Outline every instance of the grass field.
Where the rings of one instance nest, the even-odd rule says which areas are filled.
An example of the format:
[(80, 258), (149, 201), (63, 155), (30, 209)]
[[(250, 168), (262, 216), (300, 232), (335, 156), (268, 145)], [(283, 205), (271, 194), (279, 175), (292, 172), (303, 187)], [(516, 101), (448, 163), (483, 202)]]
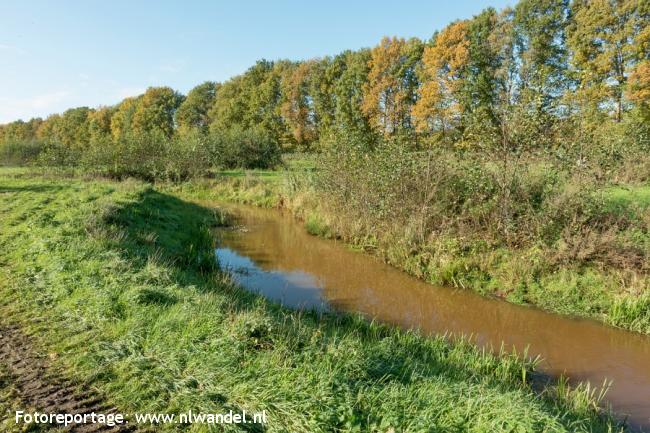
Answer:
[[(157, 189), (139, 181), (112, 182), (104, 180), (40, 175), (25, 169), (0, 170), (0, 324), (18, 325), (49, 357), (50, 362), (76, 381), (90, 384), (124, 412), (249, 411), (267, 410), (268, 425), (223, 426), (223, 431), (316, 432), (323, 431), (494, 432), (612, 432), (611, 420), (596, 411), (593, 401), (583, 389), (567, 391), (566, 387), (549, 387), (539, 393), (531, 390), (530, 379), (534, 365), (508, 354), (497, 357), (478, 351), (465, 341), (450, 343), (441, 338), (429, 338), (370, 323), (356, 316), (289, 311), (234, 286), (215, 266), (210, 228), (223, 222), (221, 214), (188, 199), (201, 199), (199, 187)], [(11, 410), (13, 395), (11, 384), (0, 369), (2, 387), (0, 407)], [(160, 430), (205, 431), (205, 426), (163, 425)]]

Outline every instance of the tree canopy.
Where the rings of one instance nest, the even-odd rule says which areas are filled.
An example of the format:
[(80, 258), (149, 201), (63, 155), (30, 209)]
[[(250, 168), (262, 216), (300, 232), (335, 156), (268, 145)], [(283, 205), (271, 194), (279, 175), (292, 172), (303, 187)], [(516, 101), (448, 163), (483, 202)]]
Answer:
[[(378, 140), (399, 140), (411, 149), (432, 146), (472, 147), (502, 140), (507, 129), (527, 129), (537, 137), (526, 141), (537, 146), (551, 146), (577, 139), (583, 132), (622, 124), (644, 125), (650, 116), (650, 4), (643, 0), (521, 0), (513, 7), (498, 11), (490, 7), (472, 18), (453, 22), (424, 42), (416, 38), (385, 37), (375, 46), (319, 59), (258, 61), (245, 72), (222, 83), (207, 81), (191, 89), (186, 96), (168, 87), (151, 87), (142, 95), (127, 98), (113, 106), (96, 108), (78, 107), (44, 119), (19, 120), (0, 127), (0, 142), (41, 140), (82, 151), (91, 142), (123, 142), (136, 136), (155, 135), (170, 138), (223, 136), (253, 128), (285, 150), (319, 151), (346, 136), (371, 149)], [(580, 132), (557, 137), (554, 133), (571, 129), (574, 124)], [(520, 140), (511, 133), (509, 140)]]

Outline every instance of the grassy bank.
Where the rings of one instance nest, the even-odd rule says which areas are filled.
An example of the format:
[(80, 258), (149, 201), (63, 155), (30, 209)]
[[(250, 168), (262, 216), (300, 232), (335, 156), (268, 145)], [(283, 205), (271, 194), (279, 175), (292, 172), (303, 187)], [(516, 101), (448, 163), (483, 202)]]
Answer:
[[(450, 344), (441, 338), (431, 339), (364, 321), (359, 317), (292, 312), (234, 287), (214, 265), (210, 227), (220, 223), (220, 214), (181, 198), (182, 194), (159, 190), (138, 181), (116, 182), (40, 176), (24, 170), (0, 172), (0, 268), (1, 321), (18, 324), (49, 356), (50, 361), (78, 381), (88, 381), (125, 412), (238, 411), (268, 411), (268, 425), (223, 426), (226, 431), (458, 431), (488, 432), (503, 431), (547, 432), (612, 431), (608, 419), (598, 416), (585, 390), (547, 389), (540, 395), (532, 391), (528, 382), (533, 365), (509, 355), (498, 357), (483, 353), (464, 342)], [(203, 431), (202, 426), (163, 425), (159, 429)], [(186, 184), (184, 194), (189, 195), (192, 188)]]
[[(314, 187), (313, 172), (290, 169), (273, 174), (250, 171), (231, 172), (214, 180), (196, 181), (171, 188), (175, 192), (195, 197), (232, 201), (266, 207), (285, 207), (305, 222), (306, 230), (315, 235), (341, 238), (352, 246), (376, 254), (387, 262), (411, 274), (434, 284), (452, 285), (519, 304), (533, 305), (556, 313), (590, 317), (614, 326), (650, 335), (650, 279), (648, 266), (650, 206), (650, 186), (643, 182), (589, 183), (583, 180), (563, 179), (550, 186), (541, 181), (545, 172), (530, 175), (533, 192), (552, 188), (556, 190), (541, 206), (545, 211), (518, 230), (523, 238), (510, 243), (498, 241), (484, 226), (494, 223), (494, 217), (485, 210), (491, 204), (478, 201), (452, 222), (463, 229), (441, 230), (436, 226), (422, 234), (420, 214), (416, 211), (394, 220), (384, 216), (373, 218), (370, 214), (374, 197), (355, 198), (369, 210), (355, 213)], [(437, 197), (440, 202), (457, 198), (451, 190), (448, 197)], [(379, 191), (372, 191), (382, 203), (386, 200)], [(558, 235), (547, 235), (554, 230)]]

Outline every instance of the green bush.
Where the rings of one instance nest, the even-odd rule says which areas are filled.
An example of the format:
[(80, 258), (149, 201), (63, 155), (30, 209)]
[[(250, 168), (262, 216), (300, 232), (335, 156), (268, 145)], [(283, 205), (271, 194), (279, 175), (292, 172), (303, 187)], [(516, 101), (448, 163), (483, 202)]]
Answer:
[(10, 141), (0, 144), (0, 163), (6, 165), (23, 165), (37, 163), (44, 166), (61, 167), (78, 167), (87, 172), (119, 178), (134, 177), (149, 180), (161, 179), (178, 181), (208, 174), (209, 168), (230, 168), (261, 169), (272, 168), (281, 164), (281, 149), (277, 141), (262, 129), (246, 130), (236, 127), (225, 131), (217, 132), (208, 135), (196, 129), (171, 137), (158, 130), (133, 132), (129, 132), (116, 139), (108, 135), (99, 135), (91, 137), (88, 141), (77, 147), (68, 146), (57, 140), (39, 141)]
[(93, 140), (83, 153), (80, 164), (85, 169), (107, 175), (120, 178), (131, 176), (151, 180), (158, 179), (181, 180), (205, 174), (209, 170), (210, 159), (205, 137), (198, 133), (192, 133), (179, 137), (169, 138), (165, 135), (156, 131), (151, 132), (131, 133), (115, 142), (108, 138)]
[(42, 152), (39, 153), (37, 163), (41, 165), (55, 167), (60, 167), (73, 166), (77, 165), (80, 160), (80, 149), (73, 149), (56, 140), (51, 140), (44, 142)]
[(494, 247), (500, 246), (519, 248), (540, 245), (554, 250), (554, 257), (561, 262), (582, 262), (597, 261), (621, 267), (639, 262), (644, 250), (632, 242), (619, 241), (617, 234), (632, 227), (644, 230), (640, 220), (605, 206), (602, 197), (595, 192), (603, 189), (596, 177), (566, 169), (562, 160), (529, 152), (521, 155), (510, 154), (504, 160), (500, 154), (450, 149), (440, 149), (423, 152), (411, 151), (398, 144), (388, 142), (378, 144), (373, 151), (351, 143), (341, 141), (321, 158), (320, 169), (317, 173), (317, 187), (325, 204), (343, 221), (333, 229), (349, 239), (363, 238), (383, 232), (387, 243), (405, 242), (414, 252), (439, 236), (463, 239), (467, 244), (479, 239)]
[(207, 137), (198, 130), (192, 130), (191, 132), (182, 136), (178, 136), (171, 140), (167, 141), (166, 158), (164, 173), (164, 177), (174, 180), (182, 180), (196, 177), (207, 174), (211, 166), (211, 156)]
[(222, 168), (233, 168), (262, 169), (275, 167), (281, 163), (281, 149), (277, 141), (261, 128), (249, 129), (243, 129), (239, 127), (233, 127), (225, 131), (212, 132), (207, 139), (213, 165)]
[(0, 164), (7, 165), (24, 165), (34, 163), (38, 158), (43, 149), (43, 143), (36, 140), (32, 140), (28, 141), (11, 141), (4, 143), (0, 143)]

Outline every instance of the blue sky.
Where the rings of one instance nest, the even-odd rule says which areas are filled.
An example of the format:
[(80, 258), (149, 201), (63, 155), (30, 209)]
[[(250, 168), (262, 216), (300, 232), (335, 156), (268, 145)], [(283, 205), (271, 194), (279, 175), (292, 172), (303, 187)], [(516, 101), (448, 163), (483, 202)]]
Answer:
[(487, 6), (501, 8), (514, 2), (503, 0), (356, 1), (333, 0), (318, 2), (300, 1), (153, 1), (135, 0), (37, 1), (1, 0), (0, 5), (0, 123), (58, 112), (74, 106), (93, 106), (114, 104), (127, 96), (139, 94), (149, 86), (168, 85), (184, 93), (204, 80), (222, 81), (244, 71), (258, 59), (307, 59), (375, 45), (383, 35), (428, 39), (433, 33), (455, 19), (471, 17)]

